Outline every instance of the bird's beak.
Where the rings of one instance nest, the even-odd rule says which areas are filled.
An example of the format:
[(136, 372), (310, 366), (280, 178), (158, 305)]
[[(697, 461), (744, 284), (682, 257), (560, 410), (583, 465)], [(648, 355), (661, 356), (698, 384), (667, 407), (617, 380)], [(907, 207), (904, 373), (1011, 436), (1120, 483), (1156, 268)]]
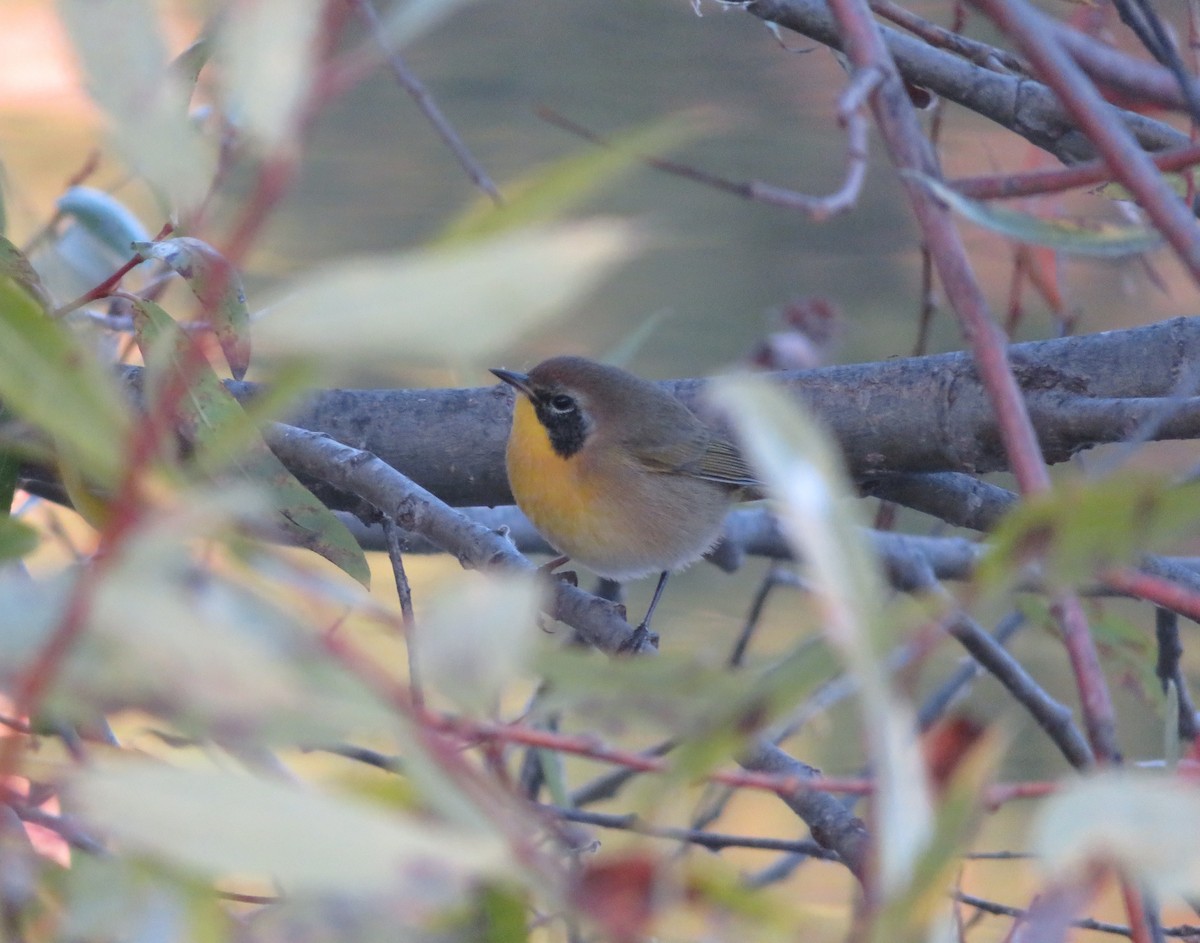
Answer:
[(529, 397), (533, 397), (533, 388), (529, 377), (525, 374), (497, 368), (491, 368), (490, 372), (503, 381)]

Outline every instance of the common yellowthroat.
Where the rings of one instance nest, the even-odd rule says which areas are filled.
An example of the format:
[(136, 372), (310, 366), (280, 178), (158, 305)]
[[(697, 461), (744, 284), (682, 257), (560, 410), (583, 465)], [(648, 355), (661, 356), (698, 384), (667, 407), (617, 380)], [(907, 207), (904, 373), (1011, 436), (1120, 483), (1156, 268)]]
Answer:
[(661, 573), (650, 607), (635, 635), (638, 642), (648, 634), (648, 625), (669, 574), (697, 560), (717, 542), (726, 513), (740, 493), (759, 485), (735, 446), (699, 419), (682, 401), (651, 382), (615, 367), (571, 355), (544, 360), (526, 374), (500, 369), (490, 371), (518, 391), (506, 454), (507, 474), (515, 500), (534, 526), (553, 547), (606, 578), (623, 581)]

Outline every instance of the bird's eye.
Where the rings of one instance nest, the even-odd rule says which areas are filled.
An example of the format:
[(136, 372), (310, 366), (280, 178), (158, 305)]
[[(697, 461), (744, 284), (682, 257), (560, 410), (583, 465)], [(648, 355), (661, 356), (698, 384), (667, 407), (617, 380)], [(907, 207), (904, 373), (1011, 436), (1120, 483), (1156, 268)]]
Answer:
[(567, 413), (575, 410), (575, 403), (572, 397), (566, 394), (559, 393), (550, 398), (550, 405), (553, 410), (558, 413)]

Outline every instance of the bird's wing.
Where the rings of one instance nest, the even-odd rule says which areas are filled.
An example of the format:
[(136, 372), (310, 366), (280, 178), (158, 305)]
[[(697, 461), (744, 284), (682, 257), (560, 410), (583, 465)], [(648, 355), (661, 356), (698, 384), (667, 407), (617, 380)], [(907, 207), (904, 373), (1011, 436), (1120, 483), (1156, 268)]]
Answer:
[(707, 445), (700, 459), (698, 468), (691, 472), (699, 477), (718, 482), (748, 488), (762, 485), (736, 446), (724, 439), (714, 435)]
[(699, 426), (694, 436), (666, 445), (644, 445), (636, 450), (637, 458), (647, 470), (664, 473), (682, 474), (739, 488), (752, 488), (761, 485), (735, 445)]

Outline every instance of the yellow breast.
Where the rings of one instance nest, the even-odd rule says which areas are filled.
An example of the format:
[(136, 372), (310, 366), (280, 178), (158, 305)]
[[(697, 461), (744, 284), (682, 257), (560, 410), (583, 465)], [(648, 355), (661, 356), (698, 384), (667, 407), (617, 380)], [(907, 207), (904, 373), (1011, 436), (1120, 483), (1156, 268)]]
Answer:
[(595, 540), (594, 532), (604, 517), (602, 497), (597, 482), (588, 475), (581, 454), (567, 460), (554, 451), (548, 435), (527, 398), (518, 396), (514, 407), (513, 424), (506, 455), (508, 477), (515, 500), (532, 523), (558, 550), (587, 561), (588, 542)]
[(634, 579), (660, 571), (676, 569), (697, 559), (716, 541), (729, 500), (725, 488), (697, 479), (651, 473), (618, 455), (599, 453), (586, 447), (568, 459), (561, 456), (554, 449), (530, 402), (522, 395), (517, 397), (506, 457), (508, 476), (515, 500), (537, 530), (558, 550), (601, 575), (616, 579)]

